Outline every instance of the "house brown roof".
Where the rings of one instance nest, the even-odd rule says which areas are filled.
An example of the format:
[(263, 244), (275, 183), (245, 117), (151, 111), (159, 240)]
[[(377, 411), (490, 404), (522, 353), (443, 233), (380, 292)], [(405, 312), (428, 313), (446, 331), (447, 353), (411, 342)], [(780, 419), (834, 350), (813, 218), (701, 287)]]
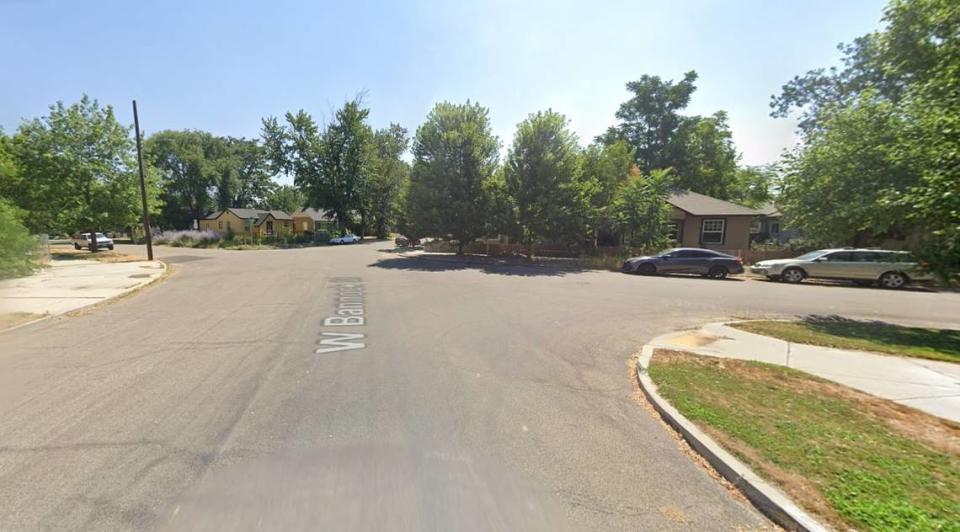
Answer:
[(677, 208), (695, 216), (755, 216), (761, 214), (759, 211), (723, 200), (690, 191), (675, 191), (668, 196), (667, 202)]
[(327, 211), (319, 210), (309, 207), (307, 208), (301, 208), (296, 210), (293, 214), (293, 218), (302, 217), (308, 217), (315, 221), (329, 221), (333, 219)]
[(275, 210), (271, 210), (267, 211), (258, 211), (257, 220), (254, 225), (260, 225), (265, 221), (267, 217), (271, 216), (278, 221), (283, 220), (291, 220), (293, 219), (291, 215), (283, 211)]

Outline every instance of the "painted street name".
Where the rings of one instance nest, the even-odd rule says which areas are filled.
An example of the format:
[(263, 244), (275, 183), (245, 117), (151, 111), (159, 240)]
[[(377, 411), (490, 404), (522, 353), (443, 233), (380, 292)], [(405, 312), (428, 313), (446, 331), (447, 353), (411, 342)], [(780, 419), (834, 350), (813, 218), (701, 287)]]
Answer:
[[(336, 277), (330, 279), (329, 285), (335, 292), (335, 307), (332, 315), (324, 319), (323, 327), (359, 327), (365, 325), (365, 300), (363, 282), (359, 277)], [(365, 348), (365, 333), (321, 331), (320, 347), (314, 352), (318, 354)]]

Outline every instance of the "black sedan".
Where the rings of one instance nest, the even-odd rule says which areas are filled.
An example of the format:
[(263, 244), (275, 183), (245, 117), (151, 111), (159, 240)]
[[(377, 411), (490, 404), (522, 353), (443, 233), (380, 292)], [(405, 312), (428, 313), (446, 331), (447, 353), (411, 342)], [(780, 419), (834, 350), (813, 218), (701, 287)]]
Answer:
[(626, 260), (622, 267), (622, 272), (649, 275), (664, 273), (698, 274), (710, 278), (722, 279), (731, 274), (738, 274), (744, 271), (742, 260), (738, 257), (707, 249), (693, 248), (673, 248), (652, 256), (633, 257)]

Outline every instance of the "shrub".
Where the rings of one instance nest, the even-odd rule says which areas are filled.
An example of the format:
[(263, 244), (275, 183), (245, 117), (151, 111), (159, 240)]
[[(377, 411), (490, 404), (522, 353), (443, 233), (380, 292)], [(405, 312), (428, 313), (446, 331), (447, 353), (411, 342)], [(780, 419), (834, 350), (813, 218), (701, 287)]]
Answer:
[(0, 278), (9, 278), (29, 275), (35, 267), (35, 259), (39, 251), (39, 241), (29, 233), (20, 220), (20, 216), (17, 209), (5, 201), (0, 200)]
[(213, 247), (219, 244), (222, 238), (220, 234), (209, 230), (200, 231), (196, 230), (172, 230), (158, 233), (153, 236), (153, 242), (156, 244), (166, 244), (175, 247)]

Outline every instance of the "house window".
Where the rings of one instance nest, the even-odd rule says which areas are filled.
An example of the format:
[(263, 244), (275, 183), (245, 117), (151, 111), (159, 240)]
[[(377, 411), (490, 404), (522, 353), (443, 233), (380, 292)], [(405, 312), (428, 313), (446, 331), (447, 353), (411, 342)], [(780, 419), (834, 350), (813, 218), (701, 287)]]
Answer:
[(668, 238), (671, 242), (676, 243), (680, 241), (680, 226), (679, 222), (670, 222), (666, 224), (666, 233)]
[(271, 221), (267, 221), (266, 224), (266, 234), (269, 235), (273, 235), (273, 222)]
[(223, 228), (223, 223), (222, 221), (218, 221), (218, 230), (222, 230)]
[(724, 240), (725, 226), (725, 219), (703, 219), (702, 226), (701, 243), (706, 244), (723, 244)]
[(770, 225), (770, 233), (774, 235), (776, 235), (780, 233), (780, 226), (779, 222), (771, 222)]
[(751, 234), (758, 234), (761, 232), (762, 226), (762, 221), (758, 219), (753, 221), (752, 220), (750, 231)]
[(226, 225), (228, 233), (229, 232), (233, 231), (232, 230), (231, 226), (231, 222), (229, 221), (227, 221)]
[(302, 230), (304, 231), (308, 231), (308, 223), (307, 221), (303, 221), (302, 224)]

